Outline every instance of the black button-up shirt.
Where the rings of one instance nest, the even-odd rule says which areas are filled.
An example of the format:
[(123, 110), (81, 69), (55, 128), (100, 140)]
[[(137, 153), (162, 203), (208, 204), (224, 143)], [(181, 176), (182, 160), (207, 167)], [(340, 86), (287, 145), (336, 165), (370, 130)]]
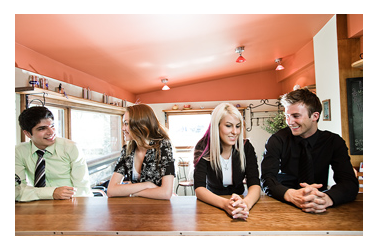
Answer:
[[(317, 130), (316, 133), (307, 139), (310, 145), (314, 169), (314, 183), (323, 185), (320, 190), (325, 192), (332, 200), (334, 205), (336, 205), (354, 200), (358, 192), (358, 181), (353, 170), (345, 141), (338, 135), (328, 131), (323, 131)], [(284, 195), (287, 190), (291, 188), (296, 189), (300, 188), (298, 181), (298, 171), (299, 159), (301, 148), (299, 144), (302, 138), (298, 136), (294, 136), (288, 127), (279, 131), (270, 137), (265, 146), (265, 151), (261, 166), (262, 175), (261, 178), (262, 186), (267, 195), (271, 196), (281, 201), (284, 201)], [(333, 170), (333, 177), (336, 184), (329, 189), (327, 189), (329, 169), (330, 165)]]

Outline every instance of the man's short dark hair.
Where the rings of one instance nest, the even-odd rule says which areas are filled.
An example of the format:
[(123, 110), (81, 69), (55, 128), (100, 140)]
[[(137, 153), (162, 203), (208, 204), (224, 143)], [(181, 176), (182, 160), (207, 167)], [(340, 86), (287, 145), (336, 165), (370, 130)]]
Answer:
[(281, 99), (281, 103), (284, 107), (297, 103), (303, 103), (307, 107), (309, 118), (314, 112), (318, 112), (321, 114), (322, 109), (322, 105), (319, 98), (316, 95), (316, 94), (310, 91), (306, 88), (302, 88), (293, 91), (289, 93), (283, 95)]
[(24, 130), (25, 130), (31, 134), (32, 134), (32, 128), (34, 127), (42, 121), (40, 120), (47, 119), (51, 118), (50, 119), (54, 120), (54, 117), (51, 111), (45, 107), (37, 106), (35, 107), (31, 107), (23, 111), (22, 112), (19, 116), (18, 121), (19, 119), (19, 124), (23, 131)]

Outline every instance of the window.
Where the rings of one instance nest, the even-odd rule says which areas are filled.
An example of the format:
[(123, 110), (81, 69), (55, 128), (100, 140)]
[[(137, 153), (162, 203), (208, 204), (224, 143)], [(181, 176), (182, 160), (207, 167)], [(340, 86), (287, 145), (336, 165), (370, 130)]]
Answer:
[(71, 139), (77, 143), (84, 153), (88, 162), (92, 160), (115, 154), (119, 156), (122, 144), (121, 125), (122, 119), (120, 115), (115, 115), (103, 113), (78, 110), (71, 109)]
[[(113, 167), (120, 155), (123, 141), (121, 128), (122, 122), (122, 116), (125, 112), (126, 108), (71, 96), (64, 96), (56, 92), (48, 90), (43, 90), (34, 87), (22, 88), (16, 88), (16, 93), (20, 95), (16, 102), (19, 102), (20, 113), (25, 107), (32, 106), (41, 106), (44, 104), (53, 114), (55, 120), (56, 136), (66, 138), (75, 141), (85, 156), (89, 171), (91, 185), (96, 185), (105, 180), (109, 179), (113, 171)], [(16, 144), (20, 142), (29, 141), (29, 139), (19, 130), (20, 137), (16, 136)]]
[[(52, 113), (54, 117), (54, 125), (56, 132), (56, 136), (58, 137), (65, 138), (65, 117), (64, 119), (65, 110), (61, 108), (50, 106), (46, 106)], [(30, 107), (37, 106), (41, 106), (41, 104), (32, 103), (31, 105), (30, 103)], [(29, 138), (25, 136), (26, 141), (29, 141)]]
[(63, 138), (65, 138), (65, 122), (64, 113), (64, 109), (59, 108), (50, 106), (45, 106), (53, 113), (54, 117), (54, 124), (56, 131), (56, 136)]
[(202, 138), (206, 131), (210, 123), (211, 114), (191, 114), (189, 115), (172, 115), (168, 117), (169, 122), (169, 134), (172, 142), (175, 147), (195, 146), (196, 143)]

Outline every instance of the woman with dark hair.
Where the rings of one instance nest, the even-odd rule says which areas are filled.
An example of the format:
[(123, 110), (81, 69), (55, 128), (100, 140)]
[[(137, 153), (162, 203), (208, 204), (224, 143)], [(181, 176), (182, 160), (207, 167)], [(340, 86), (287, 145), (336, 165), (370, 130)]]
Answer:
[(174, 178), (175, 173), (172, 146), (168, 135), (165, 129), (159, 122), (153, 110), (148, 105), (142, 104), (132, 106), (128, 107), (124, 115), (122, 128), (125, 140), (127, 144), (123, 146), (122, 152), (108, 186), (107, 194), (109, 197), (126, 196), (138, 196), (157, 199), (170, 199), (172, 195)]
[[(249, 141), (243, 139), (243, 123), (242, 116), (236, 107), (228, 103), (222, 103), (215, 108), (212, 114), (210, 126), (202, 139), (200, 139), (195, 148), (194, 157), (194, 185), (197, 198), (207, 203), (225, 210), (228, 214), (234, 218), (246, 219), (249, 215), (249, 211), (258, 200), (260, 196), (260, 184), (257, 160), (254, 148)], [(247, 195), (242, 199), (239, 195), (243, 194), (245, 190), (243, 180), (246, 180), (248, 191)], [(220, 195), (232, 195), (228, 198), (219, 196)]]

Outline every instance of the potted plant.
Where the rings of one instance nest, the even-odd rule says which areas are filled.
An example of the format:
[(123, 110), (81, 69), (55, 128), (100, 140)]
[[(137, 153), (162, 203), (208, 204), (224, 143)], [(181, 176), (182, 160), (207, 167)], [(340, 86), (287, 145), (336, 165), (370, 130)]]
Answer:
[(265, 121), (263, 126), (261, 128), (271, 134), (273, 134), (280, 130), (281, 129), (287, 127), (286, 121), (285, 120), (285, 116), (284, 112), (280, 110), (280, 111), (277, 112), (273, 118), (269, 118)]

